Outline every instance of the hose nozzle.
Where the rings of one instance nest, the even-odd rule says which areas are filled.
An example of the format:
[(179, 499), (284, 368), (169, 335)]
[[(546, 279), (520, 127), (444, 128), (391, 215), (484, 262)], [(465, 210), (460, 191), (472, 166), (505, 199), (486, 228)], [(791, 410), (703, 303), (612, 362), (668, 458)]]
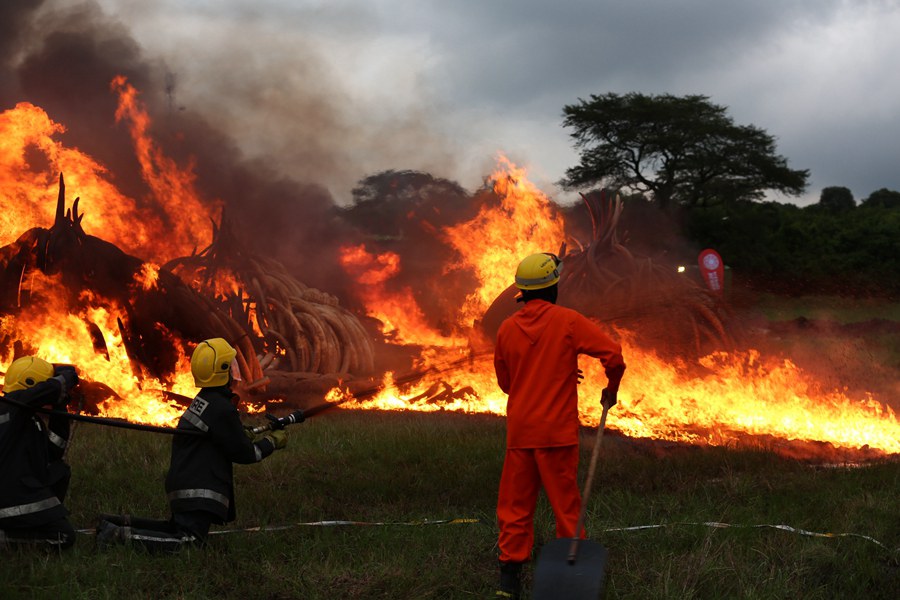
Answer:
[(288, 425), (298, 423), (302, 423), (305, 419), (305, 413), (301, 410), (297, 410), (284, 417), (278, 417), (268, 414), (265, 415), (269, 422), (264, 425), (258, 426), (251, 429), (253, 434), (257, 434), (272, 430), (279, 430), (283, 429)]

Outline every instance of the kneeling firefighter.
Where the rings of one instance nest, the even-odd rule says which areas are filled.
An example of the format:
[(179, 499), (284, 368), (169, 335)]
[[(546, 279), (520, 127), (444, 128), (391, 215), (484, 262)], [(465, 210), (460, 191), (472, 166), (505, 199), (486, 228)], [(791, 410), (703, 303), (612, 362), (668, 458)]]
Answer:
[(192, 353), (191, 368), (196, 387), (202, 388), (178, 421), (177, 429), (185, 433), (173, 437), (170, 465), (165, 485), (172, 516), (168, 521), (134, 518), (128, 515), (101, 515), (97, 529), (97, 542), (100, 547), (115, 543), (137, 544), (151, 551), (174, 552), (186, 545), (205, 544), (211, 524), (223, 524), (234, 520), (236, 516), (234, 500), (233, 463), (246, 464), (259, 462), (287, 444), (285, 430), (267, 431), (257, 439), (251, 439), (241, 422), (237, 408), (239, 397), (231, 389), (232, 382), (240, 377), (236, 360), (236, 350), (223, 338), (213, 338), (201, 342)]
[(12, 362), (5, 374), (3, 389), (4, 396), (0, 404), (0, 546), (40, 546), (50, 548), (68, 548), (75, 542), (75, 530), (67, 518), (68, 512), (63, 504), (70, 480), (70, 469), (63, 459), (70, 432), (70, 421), (62, 415), (51, 415), (45, 423), (36, 413), (37, 409), (48, 408), (64, 411), (68, 403), (69, 393), (78, 382), (75, 368), (68, 365), (55, 366), (36, 356), (25, 356)]

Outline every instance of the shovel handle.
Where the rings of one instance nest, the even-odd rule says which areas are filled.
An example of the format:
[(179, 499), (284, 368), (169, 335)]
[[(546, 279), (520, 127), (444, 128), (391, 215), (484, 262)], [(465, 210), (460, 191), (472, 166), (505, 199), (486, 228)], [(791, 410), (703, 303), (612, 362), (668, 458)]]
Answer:
[(599, 425), (596, 441), (593, 449), (584, 490), (582, 497), (582, 504), (574, 536), (569, 550), (568, 559), (569, 564), (574, 564), (576, 559), (579, 542), (581, 537), (581, 532), (584, 524), (589, 499), (600, 448), (602, 442), (606, 419), (609, 408), (606, 404), (601, 401), (603, 408)]

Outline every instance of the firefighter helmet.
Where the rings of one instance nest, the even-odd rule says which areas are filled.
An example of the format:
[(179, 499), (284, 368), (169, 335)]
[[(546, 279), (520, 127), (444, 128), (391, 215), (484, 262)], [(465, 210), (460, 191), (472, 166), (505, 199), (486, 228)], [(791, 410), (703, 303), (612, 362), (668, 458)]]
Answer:
[(547, 288), (558, 283), (562, 269), (562, 262), (556, 255), (548, 253), (539, 253), (530, 255), (521, 261), (517, 269), (515, 277), (515, 286), (521, 290), (537, 290)]
[(3, 392), (6, 393), (30, 388), (39, 383), (47, 380), (54, 376), (54, 368), (52, 364), (40, 358), (32, 356), (27, 356), (14, 360), (6, 371), (3, 388)]
[(236, 351), (224, 338), (213, 338), (201, 342), (194, 350), (191, 359), (191, 370), (196, 386), (201, 388), (222, 386), (228, 384), (233, 361), (236, 357)]

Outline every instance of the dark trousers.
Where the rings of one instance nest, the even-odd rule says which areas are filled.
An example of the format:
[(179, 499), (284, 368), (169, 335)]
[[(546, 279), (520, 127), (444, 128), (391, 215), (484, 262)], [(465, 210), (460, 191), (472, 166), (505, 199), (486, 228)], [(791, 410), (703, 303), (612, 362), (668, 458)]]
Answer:
[(17, 528), (8, 527), (0, 531), (0, 547), (7, 545), (13, 547), (42, 547), (50, 549), (65, 549), (71, 547), (75, 542), (75, 529), (66, 517), (49, 523), (27, 527)]

